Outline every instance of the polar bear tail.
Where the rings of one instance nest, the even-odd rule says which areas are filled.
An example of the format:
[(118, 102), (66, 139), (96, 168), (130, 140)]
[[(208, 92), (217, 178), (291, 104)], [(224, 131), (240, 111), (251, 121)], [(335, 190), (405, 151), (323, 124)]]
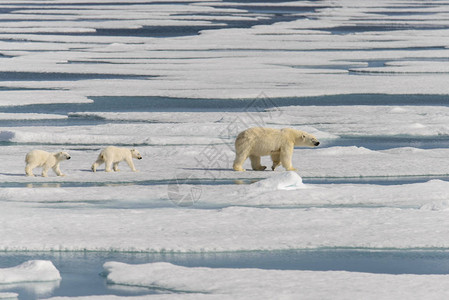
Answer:
[(30, 161), (30, 154), (28, 153), (25, 158), (25, 162), (28, 164)]

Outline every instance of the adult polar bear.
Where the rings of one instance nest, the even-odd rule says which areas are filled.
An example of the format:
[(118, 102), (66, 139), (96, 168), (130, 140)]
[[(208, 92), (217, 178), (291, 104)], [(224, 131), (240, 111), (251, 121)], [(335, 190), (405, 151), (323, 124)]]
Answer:
[(242, 166), (245, 160), (249, 157), (251, 161), (252, 170), (264, 171), (267, 167), (260, 164), (260, 157), (270, 155), (273, 162), (272, 168), (273, 172), (280, 163), (287, 171), (296, 171), (291, 162), (294, 146), (303, 146), (314, 147), (319, 145), (317, 138), (306, 132), (290, 128), (277, 129), (258, 127), (254, 127), (241, 132), (237, 137), (235, 143), (236, 155), (233, 166), (234, 171), (246, 171)]
[(96, 161), (92, 164), (91, 168), (93, 172), (96, 172), (97, 167), (104, 163), (105, 163), (105, 172), (111, 172), (112, 170), (111, 168), (112, 166), (114, 171), (119, 171), (118, 166), (119, 162), (126, 161), (132, 171), (137, 172), (132, 160), (134, 158), (141, 160), (142, 158), (141, 154), (135, 149), (131, 149), (112, 146), (108, 146), (101, 151)]
[(59, 166), (61, 161), (71, 159), (70, 155), (66, 152), (62, 152), (52, 153), (41, 150), (31, 150), (26, 156), (25, 160), (26, 164), (25, 171), (27, 176), (34, 176), (33, 169), (37, 167), (42, 167), (42, 177), (48, 177), (47, 172), (51, 167), (55, 173), (59, 176), (65, 176), (60, 170)]

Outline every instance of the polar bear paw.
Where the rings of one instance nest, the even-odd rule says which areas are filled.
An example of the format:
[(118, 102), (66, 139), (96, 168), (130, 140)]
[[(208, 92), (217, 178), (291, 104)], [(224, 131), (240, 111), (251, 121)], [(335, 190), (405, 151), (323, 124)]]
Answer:
[(268, 167), (264, 166), (260, 166), (258, 167), (253, 169), (253, 170), (258, 171), (263, 171)]
[(245, 169), (240, 166), (241, 167), (237, 166), (235, 166), (232, 168), (236, 171), (243, 171), (241, 172), (246, 171)]

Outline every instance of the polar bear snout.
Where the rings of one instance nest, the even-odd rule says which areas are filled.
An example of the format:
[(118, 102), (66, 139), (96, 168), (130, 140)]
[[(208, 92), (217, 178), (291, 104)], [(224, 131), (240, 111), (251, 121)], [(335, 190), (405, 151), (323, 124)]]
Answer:
[(66, 160), (70, 159), (71, 157), (69, 153), (65, 152), (61, 151), (63, 152), (59, 152), (57, 155), (59, 161), (61, 161), (65, 159)]
[(320, 143), (321, 142), (318, 141), (314, 142), (314, 146), (318, 146)]

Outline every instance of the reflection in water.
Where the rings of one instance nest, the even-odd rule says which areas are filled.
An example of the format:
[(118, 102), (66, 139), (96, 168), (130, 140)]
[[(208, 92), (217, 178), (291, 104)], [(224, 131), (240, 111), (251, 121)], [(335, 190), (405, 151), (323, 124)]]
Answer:
[(28, 188), (59, 188), (61, 187), (61, 183), (27, 183), (26, 186)]
[(18, 293), (21, 299), (29, 298), (30, 299), (36, 299), (44, 297), (50, 297), (56, 288), (57, 289), (60, 285), (60, 281), (53, 281), (49, 282), (27, 282), (11, 284), (0, 285), (0, 292), (9, 292), (13, 291)]
[(244, 179), (246, 180), (239, 179), (235, 179), (237, 180), (233, 180), (234, 184), (239, 185), (247, 185), (252, 184), (257, 182), (262, 179)]

